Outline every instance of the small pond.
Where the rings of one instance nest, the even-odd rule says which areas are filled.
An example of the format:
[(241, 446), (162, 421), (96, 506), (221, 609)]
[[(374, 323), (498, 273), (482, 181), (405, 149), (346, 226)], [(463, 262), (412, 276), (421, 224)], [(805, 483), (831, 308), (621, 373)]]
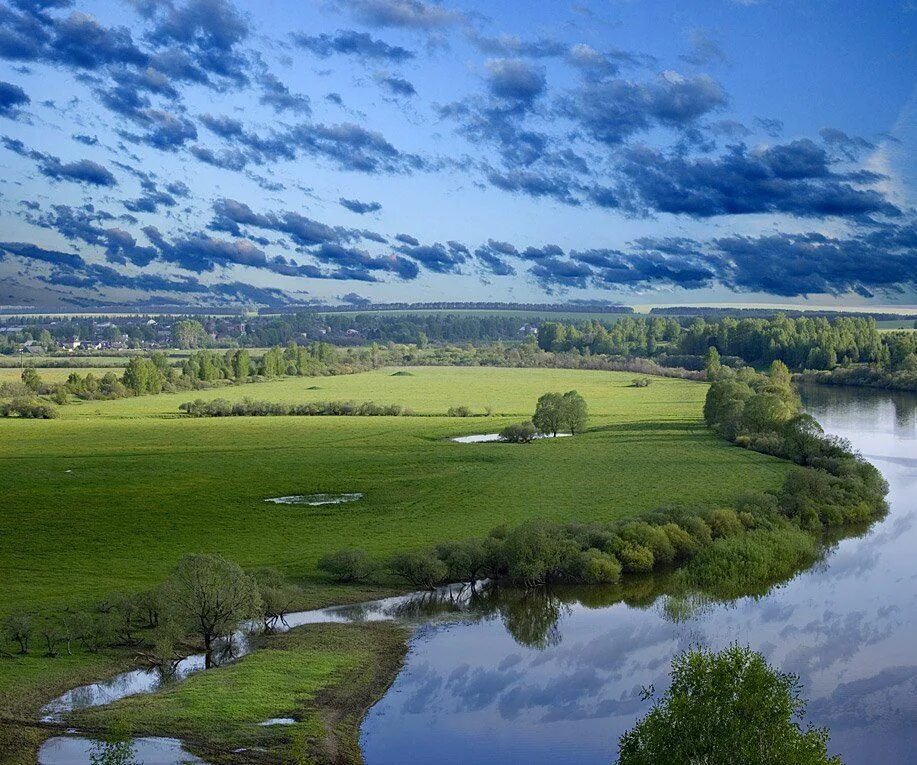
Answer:
[(348, 503), (357, 501), (363, 498), (363, 493), (354, 493), (334, 494), (316, 493), (318, 494), (300, 495), (294, 495), (264, 499), (268, 503), (290, 505), (301, 505), (314, 506), (331, 505)]
[[(482, 443), (497, 442), (501, 441), (501, 435), (498, 433), (490, 433), (488, 434), (478, 434), (459, 437), (455, 437), (449, 440), (458, 443)], [(537, 440), (572, 436), (572, 433), (559, 433), (555, 435), (545, 434), (538, 434), (533, 437)]]

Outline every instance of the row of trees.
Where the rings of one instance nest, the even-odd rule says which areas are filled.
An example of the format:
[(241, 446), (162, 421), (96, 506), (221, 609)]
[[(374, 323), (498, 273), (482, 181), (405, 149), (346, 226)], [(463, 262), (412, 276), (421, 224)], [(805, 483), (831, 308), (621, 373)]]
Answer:
[(351, 401), (318, 401), (296, 404), (256, 401), (246, 397), (241, 402), (233, 402), (220, 398), (209, 401), (199, 399), (181, 404), (178, 409), (194, 417), (268, 416), (412, 416), (412, 412), (397, 404), (380, 405), (373, 402), (358, 403)]
[(828, 370), (862, 363), (871, 365), (888, 372), (908, 371), (917, 373), (917, 332), (880, 333), (874, 319), (866, 317), (790, 317), (779, 315), (772, 318), (726, 318), (710, 321), (697, 317), (684, 327), (675, 319), (627, 317), (611, 325), (596, 321), (573, 324), (546, 322), (539, 327), (538, 347), (552, 352), (665, 358), (686, 365), (713, 346), (720, 355), (761, 368), (776, 360), (782, 361), (792, 370)]

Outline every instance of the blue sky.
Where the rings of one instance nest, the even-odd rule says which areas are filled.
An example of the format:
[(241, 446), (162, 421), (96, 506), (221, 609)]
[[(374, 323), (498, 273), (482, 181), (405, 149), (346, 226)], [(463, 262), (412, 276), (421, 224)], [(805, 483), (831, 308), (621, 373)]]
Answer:
[(275, 305), (304, 300), (605, 300), (632, 304), (704, 302), (913, 306), (917, 279), (914, 148), (917, 143), (917, 9), (912, 2), (808, 2), (711, 0), (707, 2), (435, 3), (418, 0), (345, 0), (242, 2), (227, 0), (9, 0), (0, 11), (0, 303), (53, 307), (156, 303)]

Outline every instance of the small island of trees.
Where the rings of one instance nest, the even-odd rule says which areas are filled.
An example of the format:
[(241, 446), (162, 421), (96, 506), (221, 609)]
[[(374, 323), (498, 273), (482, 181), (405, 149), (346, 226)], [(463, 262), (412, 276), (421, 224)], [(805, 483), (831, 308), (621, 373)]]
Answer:
[(538, 435), (555, 437), (561, 432), (575, 435), (585, 430), (588, 418), (588, 408), (585, 400), (575, 389), (562, 394), (551, 392), (539, 397), (532, 420), (509, 425), (500, 432), (500, 439), (505, 442), (514, 443), (529, 443)]

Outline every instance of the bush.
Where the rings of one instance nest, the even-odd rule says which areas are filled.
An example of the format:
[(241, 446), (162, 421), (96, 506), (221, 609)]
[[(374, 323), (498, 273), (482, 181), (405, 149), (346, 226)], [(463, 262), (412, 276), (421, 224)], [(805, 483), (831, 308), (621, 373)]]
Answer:
[(648, 387), (652, 383), (650, 378), (642, 377), (644, 378), (635, 378), (632, 380), (631, 387), (642, 388)]
[(32, 399), (22, 398), (18, 398), (8, 402), (0, 403), (0, 416), (6, 417), (17, 416), (27, 419), (52, 419), (58, 417), (58, 412), (56, 408), (50, 404), (45, 403)]
[(359, 549), (342, 549), (336, 552), (326, 555), (319, 560), (317, 564), (318, 569), (330, 576), (338, 582), (347, 583), (364, 581), (370, 578), (374, 572), (375, 567), (365, 550)]
[(560, 577), (561, 573), (570, 565), (571, 559), (579, 553), (578, 547), (574, 541), (562, 533), (561, 529), (555, 524), (542, 521), (530, 521), (520, 525), (508, 533), (503, 544), (503, 555), (508, 577), (512, 582), (525, 586), (535, 586), (547, 583)]
[(622, 565), (615, 556), (591, 547), (582, 553), (583, 563), (581, 581), (587, 584), (610, 584), (619, 581), (622, 570)]
[(447, 416), (452, 417), (468, 417), (472, 416), (472, 411), (468, 406), (464, 405), (454, 406), (449, 408), (447, 412)]
[(389, 567), (393, 574), (404, 579), (412, 585), (432, 590), (436, 585), (443, 583), (446, 579), (447, 571), (445, 564), (437, 558), (427, 553), (410, 552), (397, 555), (389, 562)]
[(647, 573), (652, 571), (654, 566), (654, 559), (653, 552), (648, 548), (640, 544), (626, 543), (620, 548), (617, 556), (620, 560), (624, 571), (628, 573)]
[(529, 443), (535, 438), (536, 432), (534, 425), (530, 422), (526, 422), (510, 424), (501, 430), (499, 436), (501, 441), (512, 443)]
[(676, 555), (676, 550), (665, 531), (661, 528), (645, 522), (637, 522), (625, 525), (619, 533), (624, 542), (648, 548), (652, 552), (655, 565), (662, 565), (674, 562)]
[(740, 519), (735, 511), (729, 508), (719, 508), (706, 512), (705, 519), (711, 530), (712, 538), (714, 539), (736, 535), (743, 531), (744, 527)]

